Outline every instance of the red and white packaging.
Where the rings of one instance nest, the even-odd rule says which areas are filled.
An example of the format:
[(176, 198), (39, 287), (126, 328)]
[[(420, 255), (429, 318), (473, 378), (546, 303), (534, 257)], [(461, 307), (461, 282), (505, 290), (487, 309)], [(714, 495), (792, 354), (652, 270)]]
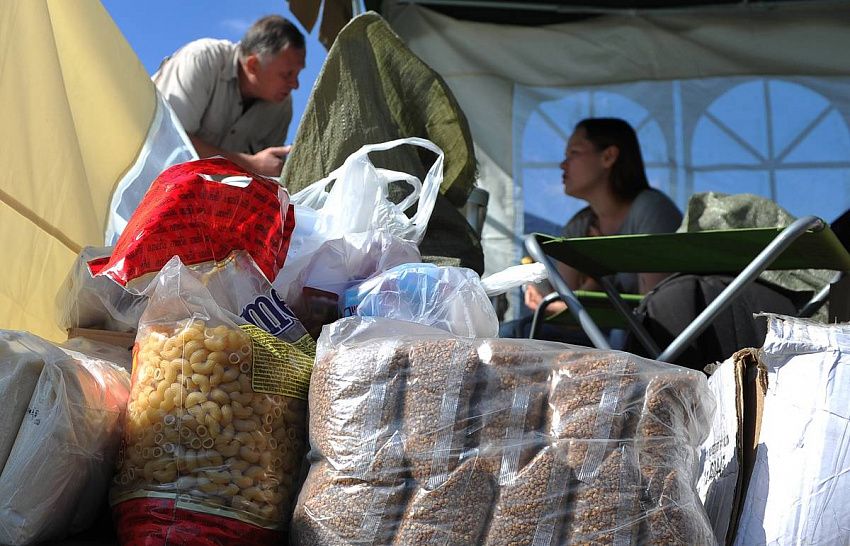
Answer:
[(174, 256), (179, 256), (185, 265), (224, 261), (233, 251), (245, 250), (269, 280), (273, 280), (284, 263), (295, 223), (287, 192), (271, 179), (247, 171), (225, 158), (217, 157), (178, 164), (163, 171), (153, 183), (116, 244), (111, 256), (90, 261), (89, 267), (93, 275), (106, 275), (122, 286), (142, 289), (152, 277)]

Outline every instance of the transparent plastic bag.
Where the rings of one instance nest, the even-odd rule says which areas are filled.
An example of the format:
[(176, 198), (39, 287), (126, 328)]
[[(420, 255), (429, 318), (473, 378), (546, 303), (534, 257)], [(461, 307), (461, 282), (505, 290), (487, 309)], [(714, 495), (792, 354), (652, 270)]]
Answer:
[(120, 540), (129, 544), (207, 544), (211, 542), (234, 544), (264, 544), (280, 541), (299, 485), (306, 446), (306, 395), (316, 347), (308, 335), (286, 342), (221, 307), (198, 277), (173, 257), (153, 280), (150, 303), (141, 319), (134, 352), (135, 362), (119, 465), (110, 496)]
[[(704, 374), (620, 352), (599, 350), (541, 341), (461, 338), (424, 325), (376, 317), (348, 317), (325, 328), (318, 342), (317, 359), (310, 394), (310, 472), (295, 510), (291, 537), (295, 543), (315, 544), (318, 536), (327, 544), (519, 544), (554, 545), (578, 543), (611, 544), (716, 544), (707, 517), (696, 495), (697, 449), (708, 433), (714, 404)], [(357, 503), (361, 517), (342, 523), (336, 515), (350, 511), (349, 503)]]
[(302, 268), (288, 262), (278, 275), (273, 284), (276, 290), (290, 306), (311, 334), (317, 338), (322, 325), (333, 322), (341, 316), (344, 291), (377, 273), (385, 271), (400, 264), (420, 262), (421, 256), (415, 243), (402, 239), (383, 230), (370, 230), (365, 232), (345, 234), (341, 238), (326, 241), (312, 254)]
[(15, 545), (54, 540), (87, 528), (96, 518), (106, 494), (120, 440), (120, 414), (126, 408), (130, 378), (128, 372), (110, 362), (72, 351), (65, 351), (33, 335), (20, 332), (0, 331), (0, 395), (6, 404), (0, 428), (3, 453), (3, 467), (0, 476), (0, 543)]
[(57, 323), (62, 330), (73, 328), (90, 328), (124, 332), (134, 332), (147, 301), (145, 297), (127, 291), (108, 277), (92, 275), (87, 264), (91, 261), (101, 259), (108, 259), (114, 247), (84, 247), (56, 295)]
[(467, 268), (445, 267), (422, 263), (400, 265), (381, 273), (346, 291), (344, 299), (344, 315), (375, 316), (413, 322), (439, 328), (462, 337), (494, 337), (498, 335), (498, 320), (493, 307), (482, 286), (478, 274)]
[(548, 279), (548, 274), (543, 263), (536, 262), (534, 263), (511, 266), (501, 271), (492, 274), (482, 279), (482, 284), (488, 297), (496, 296), (504, 293), (511, 289), (527, 284), (539, 283)]

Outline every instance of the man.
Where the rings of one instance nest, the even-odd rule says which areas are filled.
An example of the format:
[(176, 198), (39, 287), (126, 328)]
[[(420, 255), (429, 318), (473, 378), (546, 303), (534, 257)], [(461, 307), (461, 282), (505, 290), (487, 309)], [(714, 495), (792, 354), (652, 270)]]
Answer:
[(279, 176), (290, 146), (283, 146), (292, 116), (291, 92), (298, 88), (298, 75), (305, 66), (305, 38), (294, 25), (283, 17), (272, 15), (260, 19), (248, 30), (240, 43), (234, 44), (226, 40), (204, 39), (191, 42), (163, 61), (153, 80), (180, 120), (200, 157), (221, 155), (254, 172), (269, 176)]

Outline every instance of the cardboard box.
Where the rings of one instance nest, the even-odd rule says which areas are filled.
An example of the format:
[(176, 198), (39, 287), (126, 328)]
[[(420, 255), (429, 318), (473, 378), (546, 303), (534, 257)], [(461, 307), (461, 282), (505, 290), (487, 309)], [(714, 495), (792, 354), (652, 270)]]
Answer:
[(850, 544), (850, 403), (850, 324), (822, 324), (798, 318), (769, 315), (767, 336), (758, 357), (767, 374), (768, 388), (765, 394), (756, 453), (741, 509), (735, 543), (748, 546), (754, 544)]
[(732, 544), (746, 493), (755, 458), (764, 406), (764, 397), (767, 390), (767, 378), (764, 366), (760, 364), (757, 349), (744, 349), (737, 352), (717, 368), (709, 379), (709, 386), (714, 394), (717, 404), (710, 434), (700, 449), (703, 468), (697, 483), (697, 490), (705, 507), (719, 544)]

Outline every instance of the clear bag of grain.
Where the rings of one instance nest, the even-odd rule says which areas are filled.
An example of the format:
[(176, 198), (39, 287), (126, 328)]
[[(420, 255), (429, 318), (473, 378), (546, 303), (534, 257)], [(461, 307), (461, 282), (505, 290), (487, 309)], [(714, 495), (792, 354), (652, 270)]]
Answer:
[(375, 455), (389, 440), (398, 429), (398, 412), (404, 392), (402, 375), (407, 366), (407, 347), (389, 341), (377, 348), (346, 347), (324, 353), (315, 365), (310, 384), (310, 436), (313, 448), (309, 456), (311, 461), (325, 460), (335, 469), (353, 476), (362, 476)]
[(401, 429), (405, 442), (406, 453), (412, 475), (419, 482), (435, 488), (442, 484), (465, 456), (471, 416), (470, 405), (476, 384), (475, 377), (478, 361), (474, 347), (465, 340), (442, 337), (435, 339), (408, 340), (409, 357), (401, 419)]
[(667, 372), (656, 375), (647, 383), (642, 411), (636, 426), (635, 436), (638, 460), (644, 489), (643, 504), (646, 514), (646, 532), (643, 541), (648, 544), (712, 544), (716, 539), (696, 491), (694, 478), (699, 461), (697, 438), (701, 442), (705, 435), (700, 434), (704, 422), (710, 422), (712, 405), (707, 394), (685, 375)]
[(292, 523), (292, 534), (295, 544), (306, 546), (342, 545), (355, 543), (390, 544), (396, 532), (413, 485), (406, 472), (400, 438), (396, 435), (375, 453), (369, 466), (355, 476), (348, 472), (335, 469), (332, 464), (322, 461), (312, 466), (300, 495)]
[(553, 445), (544, 448), (514, 476), (500, 485), (490, 525), (483, 543), (487, 546), (552, 545), (559, 544), (561, 535), (567, 521), (565, 517), (571, 476), (566, 461), (565, 452), (557, 446)]
[(478, 425), (470, 423), (474, 442), (500, 484), (510, 483), (547, 442), (542, 426), (545, 420), (545, 411), (550, 372), (554, 357), (561, 348), (548, 343), (530, 344), (523, 340), (479, 340), (476, 351), (480, 364), (477, 376), (479, 383), (476, 387), (477, 394), (470, 413), (481, 421)]
[[(572, 543), (631, 544), (680, 540), (686, 532), (699, 544), (711, 544), (710, 529), (694, 494), (696, 473), (693, 454), (706, 434), (713, 403), (704, 377), (700, 373), (614, 351), (602, 351), (540, 341), (461, 338), (420, 324), (373, 317), (348, 317), (325, 328), (318, 344), (317, 382), (311, 389), (311, 462), (323, 472), (310, 476), (299, 498), (292, 537), (294, 543), (445, 544), (530, 544), (551, 546)], [(380, 516), (369, 525), (350, 507), (359, 503)], [(400, 451), (401, 457), (386, 459), (388, 445)], [(345, 513), (350, 521), (340, 523), (333, 515)]]
[(494, 478), (483, 463), (484, 459), (474, 456), (463, 462), (446, 476), (438, 485), (431, 487), (427, 482), (416, 489), (407, 506), (393, 544), (400, 546), (411, 544), (417, 544), (461, 546), (480, 543), (485, 531), (491, 509), (497, 495), (497, 488)]
[(165, 537), (179, 537), (183, 544), (205, 544), (215, 541), (231, 544), (259, 544), (282, 539), (299, 484), (306, 447), (307, 390), (314, 356), (313, 341), (307, 336), (295, 342), (285, 342), (221, 308), (201, 281), (174, 257), (157, 275), (149, 304), (140, 321), (134, 354), (135, 362), (120, 459), (110, 498), (120, 538), (123, 543), (166, 544)]

